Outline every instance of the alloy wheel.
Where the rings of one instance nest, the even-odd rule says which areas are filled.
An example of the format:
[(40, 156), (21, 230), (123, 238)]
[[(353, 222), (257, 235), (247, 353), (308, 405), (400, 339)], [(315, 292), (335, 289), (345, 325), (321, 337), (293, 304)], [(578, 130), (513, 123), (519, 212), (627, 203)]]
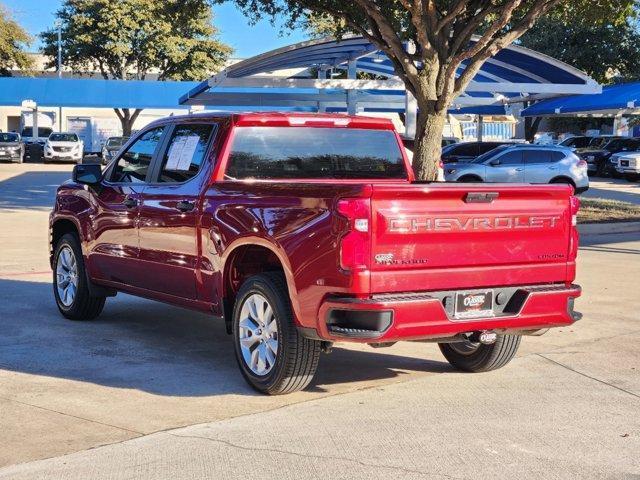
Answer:
[(255, 375), (264, 376), (270, 372), (276, 363), (279, 342), (277, 322), (272, 308), (267, 299), (261, 294), (253, 293), (244, 300), (241, 309), (238, 332), (241, 351), (243, 359), (246, 365)]
[(76, 259), (72, 250), (69, 246), (65, 246), (59, 250), (56, 268), (56, 286), (59, 299), (64, 306), (68, 307), (72, 305), (76, 296), (78, 285), (78, 268)]

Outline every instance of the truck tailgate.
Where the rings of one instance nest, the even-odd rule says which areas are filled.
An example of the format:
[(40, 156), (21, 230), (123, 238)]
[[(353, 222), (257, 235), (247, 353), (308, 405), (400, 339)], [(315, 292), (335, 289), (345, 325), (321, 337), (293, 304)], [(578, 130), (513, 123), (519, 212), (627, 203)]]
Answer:
[(571, 187), (555, 185), (461, 184), (429, 184), (391, 185), (373, 184), (371, 200), (372, 227), (371, 262), (371, 293), (404, 292), (485, 287), (491, 286), (564, 282), (568, 274), (568, 265), (573, 263), (569, 249), (572, 238), (572, 226)]

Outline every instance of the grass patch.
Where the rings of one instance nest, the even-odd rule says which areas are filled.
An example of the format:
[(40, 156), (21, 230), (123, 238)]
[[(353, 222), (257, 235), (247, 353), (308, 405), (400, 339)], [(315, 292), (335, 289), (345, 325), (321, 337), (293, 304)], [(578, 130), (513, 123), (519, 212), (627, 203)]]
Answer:
[(585, 223), (614, 222), (636, 221), (640, 221), (640, 205), (620, 201), (597, 198), (585, 198), (580, 198), (581, 204), (578, 216), (578, 223)]

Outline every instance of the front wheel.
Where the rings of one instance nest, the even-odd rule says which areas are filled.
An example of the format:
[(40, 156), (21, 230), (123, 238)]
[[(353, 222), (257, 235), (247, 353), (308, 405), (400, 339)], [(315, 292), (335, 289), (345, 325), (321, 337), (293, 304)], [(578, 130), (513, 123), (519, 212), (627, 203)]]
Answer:
[(57, 243), (55, 249), (53, 268), (53, 289), (57, 306), (62, 315), (71, 320), (92, 320), (102, 312), (106, 298), (102, 296), (91, 296), (82, 253), (79, 241), (74, 234), (64, 234)]
[(263, 393), (274, 395), (294, 392), (305, 388), (311, 381), (317, 368), (320, 354), (320, 342), (308, 339), (300, 335), (295, 324), (285, 280), (281, 273), (265, 273), (250, 277), (239, 290), (233, 311), (233, 334), (236, 357), (243, 376), (253, 388)]
[(518, 335), (497, 335), (497, 339), (494, 343), (489, 345), (467, 341), (452, 343), (440, 343), (439, 348), (449, 363), (456, 368), (468, 372), (482, 372), (494, 370), (502, 367), (511, 361), (517, 352), (522, 337)]

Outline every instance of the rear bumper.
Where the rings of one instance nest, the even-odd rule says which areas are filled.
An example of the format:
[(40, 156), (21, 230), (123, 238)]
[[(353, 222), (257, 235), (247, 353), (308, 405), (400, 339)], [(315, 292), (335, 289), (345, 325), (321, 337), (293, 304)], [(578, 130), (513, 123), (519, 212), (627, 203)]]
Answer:
[(496, 307), (495, 316), (484, 318), (459, 320), (453, 317), (452, 302), (456, 291), (427, 292), (381, 295), (363, 299), (328, 297), (319, 309), (317, 330), (313, 332), (306, 329), (302, 333), (310, 337), (333, 341), (372, 342), (389, 342), (403, 340), (436, 339), (475, 331), (490, 330), (500, 333), (515, 333), (570, 325), (580, 318), (580, 314), (573, 310), (574, 299), (581, 295), (581, 287), (574, 285), (555, 284), (551, 285), (520, 286), (494, 290), (508, 292), (509, 299), (503, 307)]

